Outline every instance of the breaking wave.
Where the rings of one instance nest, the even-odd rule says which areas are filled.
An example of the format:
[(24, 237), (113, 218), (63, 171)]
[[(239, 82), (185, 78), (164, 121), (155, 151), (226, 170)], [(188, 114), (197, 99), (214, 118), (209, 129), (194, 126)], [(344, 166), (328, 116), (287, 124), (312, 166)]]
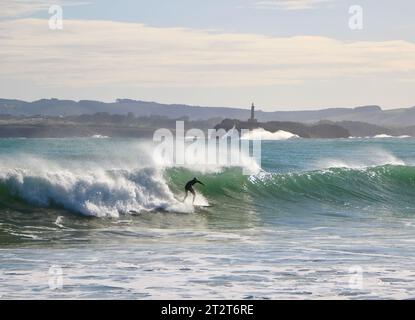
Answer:
[[(114, 160), (114, 156), (99, 157), (102, 161), (84, 159), (80, 162), (69, 159), (68, 163), (22, 156), (9, 158), (2, 156), (0, 166), (0, 206), (6, 207), (11, 203), (17, 202), (36, 207), (59, 207), (77, 214), (99, 217), (117, 217), (121, 214), (132, 214), (156, 211), (191, 213), (197, 211), (190, 201), (184, 204), (180, 200), (184, 197), (183, 185), (190, 179), (196, 176), (206, 184), (196, 198), (196, 205), (229, 205), (244, 211), (254, 200), (273, 207), (284, 204), (289, 207), (289, 211), (296, 212), (301, 203), (307, 201), (315, 201), (319, 204), (336, 203), (340, 206), (354, 201), (358, 204), (368, 201), (373, 203), (404, 205), (410, 206), (415, 196), (415, 168), (384, 150), (372, 150), (366, 160), (354, 161), (330, 159), (322, 159), (315, 169), (300, 172), (280, 173), (262, 171), (254, 161), (246, 162), (241, 166), (205, 166), (196, 152), (194, 156), (197, 164), (189, 166), (176, 166), (172, 163), (162, 162), (153, 156), (151, 149), (139, 145), (135, 151), (129, 146), (130, 159), (122, 159), (121, 164)], [(246, 175), (243, 170), (249, 168), (252, 174)]]
[(242, 134), (241, 140), (262, 140), (266, 141), (275, 140), (286, 140), (294, 138), (299, 138), (299, 136), (294, 134), (293, 133), (281, 130), (275, 132), (271, 132), (266, 130), (262, 128), (258, 128), (248, 132), (243, 135)]
[[(182, 213), (192, 213), (195, 209), (190, 200), (185, 203), (181, 203), (184, 196), (183, 187), (186, 181), (196, 175), (200, 176), (211, 173), (217, 173), (226, 170), (225, 166), (204, 164), (201, 154), (193, 153), (191, 164), (178, 166), (187, 172), (183, 183), (172, 191), (168, 170), (175, 167), (175, 164), (156, 157), (152, 148), (147, 145), (140, 145), (137, 150), (130, 149), (131, 157), (115, 160), (116, 153), (103, 157), (98, 161), (69, 161), (65, 163), (61, 160), (56, 162), (20, 154), (18, 157), (2, 157), (0, 167), (0, 206), (16, 199), (32, 205), (42, 207), (57, 206), (76, 213), (88, 216), (105, 217), (117, 217), (121, 214), (138, 213), (156, 211), (164, 211)], [(254, 159), (241, 155), (241, 161), (238, 165), (254, 173), (260, 170)], [(199, 193), (196, 198), (195, 205), (209, 205), (208, 201)]]

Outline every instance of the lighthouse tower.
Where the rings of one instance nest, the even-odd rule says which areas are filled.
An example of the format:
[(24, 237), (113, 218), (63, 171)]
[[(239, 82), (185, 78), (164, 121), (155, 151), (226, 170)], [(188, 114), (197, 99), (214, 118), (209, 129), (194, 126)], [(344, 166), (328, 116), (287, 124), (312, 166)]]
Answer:
[(255, 107), (254, 103), (252, 103), (251, 110), (251, 116), (249, 120), (247, 120), (251, 123), (257, 123), (257, 119), (255, 119)]

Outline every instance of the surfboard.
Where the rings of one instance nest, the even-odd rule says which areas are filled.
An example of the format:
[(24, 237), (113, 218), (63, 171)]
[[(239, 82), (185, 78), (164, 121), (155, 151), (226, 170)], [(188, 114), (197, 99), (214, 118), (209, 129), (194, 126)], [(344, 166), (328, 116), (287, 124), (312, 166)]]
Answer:
[(210, 208), (214, 206), (212, 205), (193, 205), (194, 207), (201, 208)]

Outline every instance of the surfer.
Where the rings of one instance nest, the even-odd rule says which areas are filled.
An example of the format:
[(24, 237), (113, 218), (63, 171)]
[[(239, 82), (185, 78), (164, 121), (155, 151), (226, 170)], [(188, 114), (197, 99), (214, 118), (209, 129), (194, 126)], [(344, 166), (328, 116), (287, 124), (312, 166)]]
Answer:
[(198, 183), (204, 186), (205, 186), (204, 184), (195, 177), (194, 179), (186, 183), (185, 188), (186, 194), (182, 202), (185, 202), (186, 198), (187, 199), (189, 191), (191, 194), (192, 192), (193, 198), (193, 202), (191, 203), (194, 203), (196, 194), (193, 188), (194, 185)]

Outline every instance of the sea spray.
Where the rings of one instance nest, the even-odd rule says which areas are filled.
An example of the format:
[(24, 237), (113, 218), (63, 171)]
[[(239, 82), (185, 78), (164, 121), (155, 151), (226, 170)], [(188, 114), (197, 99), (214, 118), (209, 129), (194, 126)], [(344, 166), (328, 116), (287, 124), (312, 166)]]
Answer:
[[(196, 174), (218, 173), (224, 170), (227, 166), (217, 165), (204, 165), (202, 161), (198, 161), (199, 154), (195, 153), (195, 164), (185, 165), (178, 165), (173, 162), (167, 163), (154, 156), (152, 144), (147, 141), (134, 144), (128, 146), (128, 153), (109, 150), (105, 157), (97, 158), (92, 155), (81, 162), (73, 161), (46, 159), (39, 156), (23, 154), (16, 154), (12, 156), (5, 155), (1, 156), (0, 175), (0, 184), (10, 196), (17, 197), (27, 202), (40, 207), (58, 206), (72, 212), (88, 216), (105, 217), (117, 217), (121, 214), (125, 214), (158, 211), (188, 213), (195, 212), (192, 203), (182, 203), (183, 195), (183, 186), (172, 191), (169, 182), (169, 178), (165, 173), (167, 169), (176, 167), (190, 170), (187, 179)], [(259, 167), (251, 158), (247, 157), (250, 161), (241, 162), (251, 172), (257, 172)], [(197, 194), (195, 205), (209, 205), (208, 200), (201, 194)]]

